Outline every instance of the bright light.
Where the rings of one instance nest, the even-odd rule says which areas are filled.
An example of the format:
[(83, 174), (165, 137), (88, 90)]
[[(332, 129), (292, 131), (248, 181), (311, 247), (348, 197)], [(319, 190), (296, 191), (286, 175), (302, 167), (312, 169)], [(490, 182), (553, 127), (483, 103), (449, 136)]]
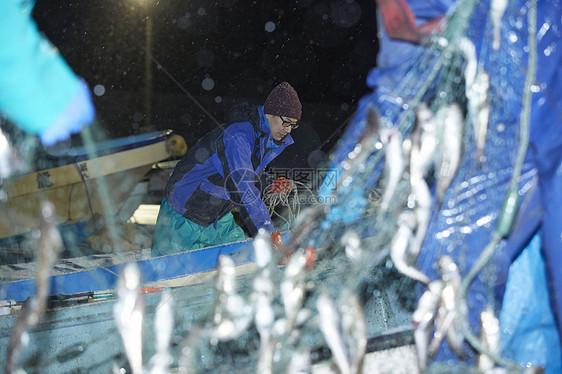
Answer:
[(129, 219), (128, 222), (133, 223), (144, 225), (155, 225), (159, 211), (160, 205), (150, 204), (140, 204), (133, 214)]

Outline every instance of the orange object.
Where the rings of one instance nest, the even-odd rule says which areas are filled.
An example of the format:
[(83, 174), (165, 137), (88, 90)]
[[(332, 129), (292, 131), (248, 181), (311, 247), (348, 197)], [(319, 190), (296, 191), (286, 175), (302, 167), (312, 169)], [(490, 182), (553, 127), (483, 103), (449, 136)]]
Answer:
[(166, 287), (145, 287), (141, 289), (141, 293), (144, 294), (156, 292), (161, 291)]
[(305, 250), (305, 254), (306, 266), (308, 270), (311, 270), (314, 265), (316, 260), (315, 255), (315, 249), (312, 247), (308, 246)]
[(287, 194), (292, 190), (292, 186), (291, 181), (283, 177), (277, 177), (268, 188), (267, 191), (270, 194), (276, 194), (274, 193), (281, 194)]
[(280, 231), (276, 231), (272, 233), (271, 240), (273, 247), (276, 250), (280, 250), (285, 248), (285, 247), (281, 234), (278, 232)]

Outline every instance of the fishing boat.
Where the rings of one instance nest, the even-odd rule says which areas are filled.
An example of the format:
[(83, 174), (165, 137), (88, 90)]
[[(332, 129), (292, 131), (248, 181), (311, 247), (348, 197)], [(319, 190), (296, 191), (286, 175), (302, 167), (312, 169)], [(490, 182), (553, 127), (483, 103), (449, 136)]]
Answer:
[[(150, 248), (137, 251), (129, 251), (116, 254), (99, 254), (58, 260), (54, 266), (51, 275), (50, 296), (61, 295), (86, 294), (96, 295), (110, 293), (115, 289), (123, 264), (134, 262), (138, 266), (143, 278), (143, 287), (148, 288), (172, 287), (200, 283), (213, 277), (216, 271), (217, 260), (220, 255), (227, 255), (232, 258), (239, 272), (243, 272), (252, 268), (254, 263), (254, 255), (250, 239), (241, 241), (158, 257), (150, 257)], [(38, 265), (34, 261), (29, 263), (0, 265), (0, 300), (5, 299), (21, 302), (36, 294), (36, 288), (35, 279)], [(284, 234), (283, 239), (287, 240), (288, 234)]]
[(52, 158), (55, 166), (6, 180), (2, 186), (6, 196), (0, 203), (0, 239), (12, 237), (27, 233), (38, 227), (38, 211), (41, 201), (48, 200), (54, 204), (57, 220), (63, 226), (84, 223), (96, 214), (108, 216), (119, 212), (130, 193), (155, 163), (185, 153), (186, 147), (184, 139), (169, 130), (110, 140), (94, 144), (91, 151), (88, 147), (72, 148)]
[[(211, 313), (216, 296), (214, 282), (217, 272), (217, 261), (220, 255), (229, 256), (234, 262), (239, 292), (246, 297), (251, 293), (257, 270), (252, 239), (154, 258), (147, 249), (136, 253), (128, 252), (121, 255), (100, 255), (60, 260), (56, 263), (51, 279), (48, 306), (39, 324), (29, 331), (28, 343), (18, 359), (21, 368), (29, 372), (40, 370), (52, 372), (111, 372), (116, 364), (127, 369), (127, 356), (115, 322), (114, 309), (119, 297), (116, 291), (117, 281), (125, 264), (135, 262), (142, 277), (142, 290), (144, 294), (145, 314), (142, 337), (144, 363), (156, 352), (155, 315), (164, 297), (172, 297), (174, 306), (174, 333), (169, 350), (174, 359), (170, 366), (176, 367), (184, 339), (194, 326), (204, 324)], [(403, 372), (417, 372), (413, 337), (409, 322), (410, 315), (390, 293), (382, 292), (378, 297), (368, 299), (365, 307), (368, 338), (363, 372), (386, 366), (400, 356)], [(9, 315), (0, 316), (0, 346), (8, 348), (22, 301), (35, 295), (34, 274), (37, 264), (0, 265), (0, 274), (13, 273), (11, 281), (3, 280), (0, 286), (0, 299), (11, 299), (17, 302)], [(256, 360), (258, 334), (253, 327), (245, 333), (247, 345), (238, 347), (240, 351), (247, 350), (249, 354), (234, 356), (224, 350), (224, 360), (206, 363), (214, 369), (227, 365), (232, 373), (246, 373)], [(309, 341), (314, 372), (333, 373), (332, 356), (319, 335), (314, 335)], [(333, 262), (337, 261), (341, 268), (342, 258), (328, 258), (312, 270), (311, 277), (320, 284), (334, 273)], [(4, 348), (0, 352), (0, 362), (6, 362), (8, 349)], [(283, 233), (284, 242), (289, 240), (289, 233)]]

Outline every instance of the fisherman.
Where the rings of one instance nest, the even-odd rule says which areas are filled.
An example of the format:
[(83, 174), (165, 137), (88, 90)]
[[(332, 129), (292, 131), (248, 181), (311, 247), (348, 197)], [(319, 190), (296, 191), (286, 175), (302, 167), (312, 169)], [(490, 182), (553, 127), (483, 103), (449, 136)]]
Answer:
[(282, 82), (271, 91), (263, 106), (244, 104), (231, 108), (227, 128), (220, 126), (203, 137), (191, 148), (177, 165), (166, 186), (154, 232), (151, 256), (159, 256), (242, 240), (246, 237), (244, 230), (236, 224), (231, 210), (237, 209), (250, 235), (254, 236), (261, 227), (270, 232), (274, 231), (273, 223), (256, 185), (257, 177), (274, 158), (293, 142), (291, 130), (297, 128), (301, 115), (302, 107), (295, 89), (288, 82)]

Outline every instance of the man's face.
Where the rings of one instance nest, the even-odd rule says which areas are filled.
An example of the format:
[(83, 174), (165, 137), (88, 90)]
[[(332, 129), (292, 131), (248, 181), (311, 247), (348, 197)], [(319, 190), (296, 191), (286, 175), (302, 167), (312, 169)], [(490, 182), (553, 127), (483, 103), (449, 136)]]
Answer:
[(290, 133), (293, 127), (297, 122), (297, 120), (293, 118), (282, 116), (272, 115), (266, 114), (266, 117), (269, 123), (272, 137), (276, 141), (281, 141), (284, 137)]

